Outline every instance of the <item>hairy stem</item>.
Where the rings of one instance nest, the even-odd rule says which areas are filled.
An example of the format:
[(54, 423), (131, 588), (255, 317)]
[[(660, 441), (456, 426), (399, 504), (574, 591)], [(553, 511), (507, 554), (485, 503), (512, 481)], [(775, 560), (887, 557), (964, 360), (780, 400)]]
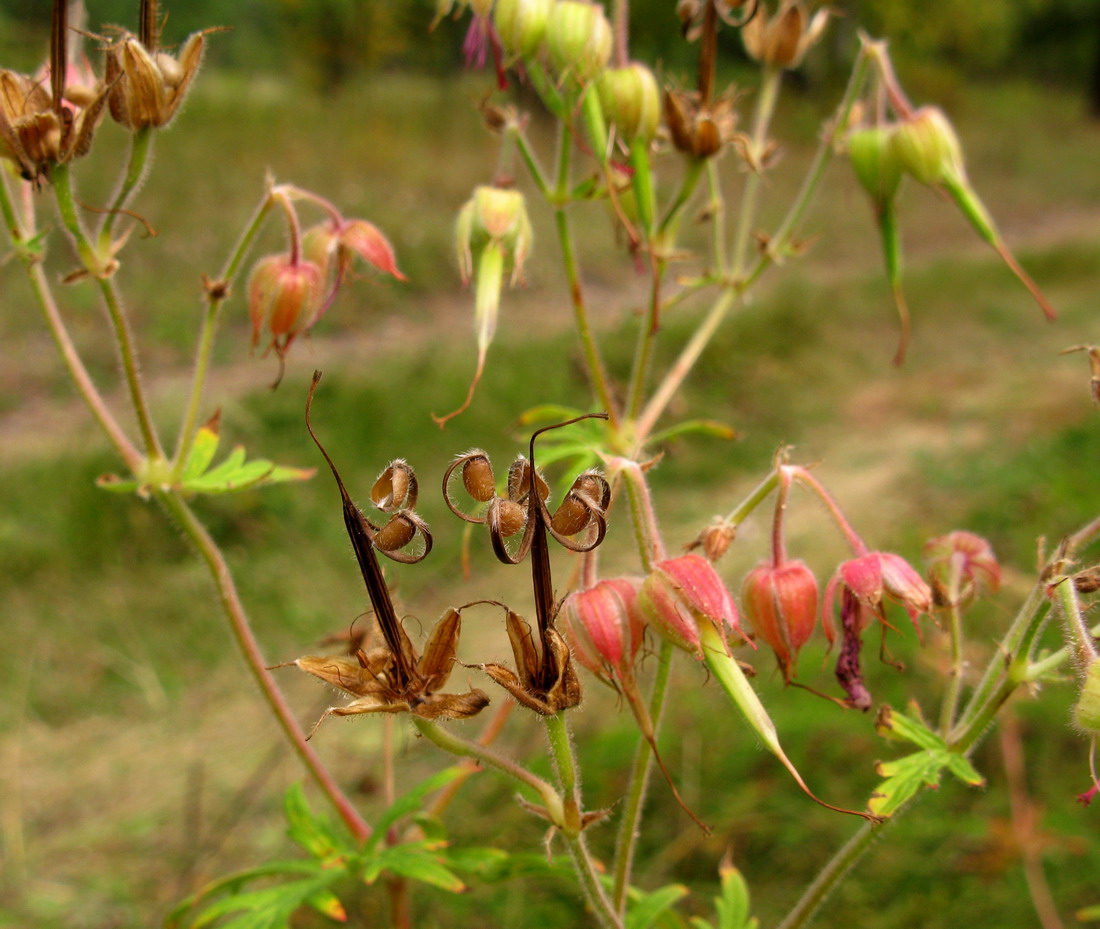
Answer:
[(135, 130), (131, 136), (130, 156), (119, 182), (113, 199), (103, 219), (96, 237), (101, 260), (107, 260), (110, 256), (114, 226), (117, 219), (125, 210), (127, 205), (140, 189), (145, 178), (152, 148), (153, 130), (148, 127)]
[(141, 381), (137, 353), (129, 323), (113, 278), (105, 276), (106, 270), (90, 243), (82, 221), (77, 213), (68, 166), (56, 166), (52, 176), (52, 185), (62, 222), (72, 237), (87, 272), (95, 277), (114, 330), (116, 345), (147, 456), (152, 459), (164, 458)]
[(336, 783), (331, 774), (309, 744), (271, 674), (252, 629), (224, 555), (205, 527), (187, 504), (172, 492), (154, 490), (155, 496), (197, 551), (211, 574), (230, 630), (261, 693), (292, 747), (316, 783), (353, 835), (360, 840), (366, 840), (371, 834), (371, 829)]

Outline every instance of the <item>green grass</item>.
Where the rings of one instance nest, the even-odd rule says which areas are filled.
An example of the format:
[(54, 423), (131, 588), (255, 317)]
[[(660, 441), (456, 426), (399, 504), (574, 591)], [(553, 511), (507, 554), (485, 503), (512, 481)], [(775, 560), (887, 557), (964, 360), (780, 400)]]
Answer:
[[(753, 486), (782, 442), (835, 490), (871, 543), (915, 558), (925, 537), (962, 527), (988, 534), (1008, 565), (1006, 592), (971, 618), (974, 643), (986, 656), (1033, 569), (1035, 536), (1056, 539), (1096, 512), (1097, 413), (1089, 404), (1084, 356), (1057, 356), (1059, 348), (1095, 339), (1096, 229), (1095, 131), (1078, 123), (1070, 100), (1013, 87), (975, 89), (962, 100), (960, 121), (976, 184), (1062, 315), (1049, 327), (1010, 275), (934, 195), (910, 189), (904, 206), (914, 340), (906, 367), (890, 367), (897, 331), (868, 215), (838, 164), (808, 226), (826, 236), (723, 328), (678, 399), (669, 418), (705, 415), (738, 428), (741, 440), (685, 439), (672, 445), (652, 477), (666, 537), (679, 545)], [(93, 478), (117, 468), (69, 395), (14, 262), (0, 269), (6, 366), (0, 377), (5, 442), (0, 462), (0, 614), (3, 618), (0, 817), (7, 879), (0, 902), (0, 926), (149, 926), (197, 881), (283, 853), (278, 792), (301, 774), (291, 759), (269, 760), (278, 740), (233, 649), (200, 566), (151, 505), (98, 492)], [(210, 393), (223, 407), (224, 442), (291, 464), (321, 464), (301, 424), (305, 390), (313, 366), (327, 370), (314, 407), (315, 425), (358, 500), (391, 457), (407, 457), (421, 474), (423, 512), (436, 531), (436, 550), (424, 565), (393, 570), (405, 608), (427, 626), (445, 606), (491, 595), (528, 611), (526, 569), (496, 566), (482, 536), (472, 538), (473, 578), (460, 577), (462, 532), (434, 489), (452, 454), (481, 445), (502, 470), (522, 445), (516, 418), (539, 402), (588, 405), (547, 216), (536, 212), (537, 250), (527, 289), (505, 295), (498, 338), (474, 406), (442, 432), (428, 418), (458, 404), (473, 366), (472, 297), (457, 291), (450, 240), (452, 212), (492, 171), (494, 144), (464, 105), (476, 92), (393, 75), (327, 102), (271, 82), (213, 75), (159, 146), (155, 177), (137, 206), (161, 234), (131, 247), (122, 272), (165, 419), (177, 416), (204, 270), (213, 274), (261, 192), (264, 167), (379, 223), (394, 239), (409, 286), (358, 284), (293, 354), (285, 383), (271, 394), (272, 362), (246, 358), (245, 310), (231, 302), (220, 360), (232, 370)], [(749, 877), (758, 914), (770, 925), (853, 824), (810, 807), (691, 663), (682, 662), (663, 747), (689, 801), (720, 831), (703, 841), (657, 783), (638, 881), (648, 887), (679, 879), (698, 889), (687, 910), (703, 912), (726, 848)], [(991, 738), (976, 758), (991, 784), (984, 792), (947, 784), (886, 836), (822, 918), (878, 928), (1010, 924), (1030, 912), (1017, 858), (997, 843), (1007, 810), (1002, 761)], [(311, 481), (197, 504), (229, 556), (268, 658), (280, 661), (313, 649), (320, 636), (345, 629), (366, 606), (328, 473)], [(1072, 797), (1087, 785), (1086, 745), (1066, 727), (1070, 688), (1049, 688), (1040, 701), (1019, 702), (1033, 795), (1045, 808), (1048, 871), (1063, 913), (1093, 902), (1100, 846)], [(870, 722), (780, 684), (761, 655), (761, 686), (795, 760), (828, 798), (857, 806), (875, 781), (868, 759), (889, 755)], [(456, 899), (426, 891), (418, 926), (585, 925), (572, 887), (519, 882)], [(577, 723), (592, 804), (615, 804), (632, 742), (620, 704), (591, 686)], [(483, 774), (447, 818), (455, 841), (539, 849), (541, 824), (501, 801), (512, 789)], [(625, 379), (635, 322), (618, 311), (639, 301), (629, 262), (599, 243), (585, 259), (613, 375)], [(327, 723), (317, 745), (368, 812), (379, 807), (378, 719)], [(936, 634), (922, 651), (904, 622), (892, 648), (911, 668), (904, 676), (867, 658), (871, 691), (899, 707), (913, 695), (932, 713)], [(791, 546), (825, 578), (844, 552), (815, 509), (796, 501)], [(62, 291), (95, 373), (109, 381), (116, 371), (86, 287)], [(799, 129), (767, 193), (779, 199), (793, 189), (814, 137), (804, 102), (784, 112)], [(496, 614), (471, 611), (462, 650), (467, 661), (506, 658)], [(730, 584), (764, 552), (766, 517), (750, 520), (723, 567)], [(403, 782), (440, 765), (441, 757), (397, 723)], [(705, 307), (689, 303), (668, 316), (657, 365), (667, 364)], [(288, 669), (282, 679), (303, 721), (319, 711), (323, 692)], [(536, 755), (543, 737), (517, 712), (502, 741), (520, 753)], [(803, 678), (827, 691), (834, 686), (819, 645), (802, 657)], [(629, 566), (629, 532), (616, 512), (605, 564)], [(576, 209), (585, 241), (607, 238), (601, 207)], [(105, 164), (122, 149), (122, 136), (105, 126), (95, 157)], [(730, 747), (713, 745), (708, 721), (729, 713)], [(109, 178), (81, 185), (85, 202), (103, 202)], [(612, 830), (594, 832), (596, 852), (609, 856)], [(1060, 170), (1040, 172), (1056, 149)], [(50, 271), (69, 270), (59, 248)], [(559, 585), (571, 565), (557, 557)]]

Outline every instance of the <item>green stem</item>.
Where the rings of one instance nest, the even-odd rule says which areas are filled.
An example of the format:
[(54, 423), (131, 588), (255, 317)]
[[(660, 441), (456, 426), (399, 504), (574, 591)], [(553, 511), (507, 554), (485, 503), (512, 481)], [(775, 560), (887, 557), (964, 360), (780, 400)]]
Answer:
[(51, 180), (62, 223), (71, 235), (87, 272), (96, 279), (115, 333), (116, 345), (147, 455), (151, 460), (164, 457), (141, 382), (137, 354), (129, 324), (112, 278), (104, 276), (105, 270), (90, 243), (86, 232), (77, 212), (71, 184), (71, 176), (67, 165), (60, 165), (54, 169)]
[(103, 260), (107, 260), (111, 253), (113, 229), (117, 219), (133, 196), (139, 191), (145, 176), (152, 147), (154, 132), (150, 127), (137, 129), (131, 136), (130, 156), (112, 202), (102, 222), (97, 236), (98, 250)]
[[(817, 910), (833, 892), (850, 870), (869, 849), (873, 843), (882, 833), (882, 828), (865, 821), (818, 874), (776, 929), (799, 929), (808, 924)], [(912, 803), (898, 809), (890, 821), (895, 821)]]
[(711, 340), (735, 301), (738, 292), (728, 286), (722, 292), (699, 327), (693, 334), (641, 413), (635, 427), (635, 447), (640, 450), (668, 404), (676, 394), (698, 359)]
[(0, 176), (0, 211), (9, 230), (13, 244), (22, 261), (36, 299), (52, 337), (78, 393), (84, 401), (95, 420), (131, 472), (136, 472), (142, 465), (142, 455), (128, 438), (110, 410), (91, 377), (71, 338), (56, 302), (39, 257), (25, 249), (27, 236), (14, 208), (6, 182)]
[(529, 174), (543, 197), (548, 201), (552, 200), (553, 194), (545, 175), (544, 171), (536, 153), (532, 148), (525, 132), (518, 127), (512, 127), (509, 131), (518, 151), (528, 170)]
[(230, 295), (232, 284), (239, 274), (241, 267), (273, 204), (272, 198), (266, 193), (228, 257), (218, 280), (207, 287), (207, 304), (199, 336), (189, 396), (177, 439), (173, 470), (174, 477), (178, 477), (186, 465), (195, 436), (221, 308)]
[(552, 822), (556, 824), (563, 822), (563, 805), (561, 796), (549, 783), (530, 772), (524, 767), (491, 747), (456, 735), (449, 729), (429, 720), (413, 716), (412, 721), (420, 733), (440, 748), (456, 756), (472, 758), (487, 766), (494, 768), (533, 790), (542, 801)]
[(561, 789), (561, 797), (564, 804), (562, 834), (568, 847), (578, 880), (587, 902), (603, 929), (621, 929), (622, 924), (604, 889), (583, 835), (579, 774), (572, 739), (564, 713), (543, 717)]
[(254, 634), (224, 555), (205, 527), (187, 504), (173, 492), (154, 489), (153, 493), (166, 510), (173, 521), (195, 548), (210, 572), (232, 634), (265, 701), (276, 718), (288, 741), (318, 786), (355, 837), (364, 842), (371, 834), (371, 830), (336, 783), (331, 774), (306, 740), (303, 733), (270, 672)]
[(655, 255), (651, 254), (651, 272), (650, 305), (646, 316), (641, 320), (637, 343), (625, 408), (627, 418), (637, 417), (643, 399), (654, 346), (659, 329), (659, 322), (661, 307), (661, 285), (666, 266), (666, 262)]
[(590, 380), (600, 407), (607, 411), (612, 432), (618, 428), (619, 412), (613, 400), (605, 367), (590, 326), (573, 239), (565, 204), (569, 189), (571, 140), (567, 124), (563, 124), (559, 138), (558, 167), (555, 199), (554, 218), (568, 284), (576, 329), (581, 342)]
[(750, 161), (742, 196), (734, 239), (732, 262), (733, 274), (737, 278), (742, 274), (748, 255), (750, 234), (756, 218), (763, 167), (761, 163), (767, 142), (767, 135), (778, 97), (782, 79), (782, 69), (773, 65), (765, 65), (760, 88), (757, 96), (749, 144)]
[[(649, 743), (640, 734), (631, 768), (616, 839), (613, 876), (614, 880), (612, 898), (616, 911), (621, 914), (625, 913), (626, 896), (629, 888), (636, 846), (641, 834), (640, 826), (654, 757)], [(649, 702), (649, 710), (655, 738), (660, 729), (667, 693), (674, 647), (668, 640), (662, 640), (657, 669), (653, 682)]]
[(799, 193), (775, 233), (770, 237), (768, 248), (764, 250), (742, 281), (742, 286), (746, 289), (756, 281), (766, 268), (775, 263), (787, 245), (810, 205), (824, 175), (825, 170), (834, 152), (838, 136), (847, 129), (852, 109), (860, 94), (870, 67), (868, 51), (864, 48), (861, 52), (856, 62), (844, 94), (827, 132), (823, 134)]
[(725, 209), (725, 201), (722, 194), (720, 176), (715, 159), (707, 159), (708, 193), (708, 212), (713, 231), (712, 244), (713, 273), (723, 277), (726, 272)]
[(945, 737), (950, 732), (956, 716), (961, 689), (964, 666), (962, 644), (962, 631), (961, 612), (957, 603), (952, 601), (947, 608), (949, 639), (950, 667), (948, 684), (940, 715), (940, 731)]
[(774, 469), (726, 516), (725, 521), (736, 527), (761, 504), (778, 484), (779, 476), (779, 469)]

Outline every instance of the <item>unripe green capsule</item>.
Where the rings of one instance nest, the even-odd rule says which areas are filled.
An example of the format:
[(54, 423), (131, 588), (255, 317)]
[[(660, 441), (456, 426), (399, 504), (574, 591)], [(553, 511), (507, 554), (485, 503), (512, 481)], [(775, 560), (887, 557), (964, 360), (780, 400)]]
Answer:
[(546, 40), (551, 62), (559, 75), (568, 75), (581, 82), (593, 79), (608, 63), (612, 52), (613, 38), (611, 26), (600, 6), (576, 0), (560, 0), (551, 12), (547, 26)]
[(1083, 683), (1077, 699), (1072, 709), (1072, 719), (1075, 726), (1090, 736), (1100, 736), (1100, 660), (1092, 660), (1086, 668)]
[(538, 52), (546, 33), (547, 25), (555, 0), (497, 0), (493, 15), (494, 23), (504, 49), (511, 56), (526, 58), (533, 56)]
[(661, 106), (660, 92), (654, 75), (648, 68), (638, 62), (625, 67), (606, 69), (598, 79), (597, 88), (603, 109), (608, 118), (616, 127), (621, 137), (628, 143), (639, 139), (645, 142), (651, 141), (657, 130)]
[(896, 127), (869, 127), (856, 129), (850, 132), (847, 138), (848, 153), (853, 169), (860, 184), (879, 206), (895, 197), (902, 175), (902, 164), (892, 141)]
[(908, 119), (898, 125), (893, 135), (893, 145), (898, 159), (905, 170), (921, 183), (932, 186), (954, 181), (961, 181), (965, 176), (961, 147), (954, 129), (944, 113), (936, 107), (922, 107)]

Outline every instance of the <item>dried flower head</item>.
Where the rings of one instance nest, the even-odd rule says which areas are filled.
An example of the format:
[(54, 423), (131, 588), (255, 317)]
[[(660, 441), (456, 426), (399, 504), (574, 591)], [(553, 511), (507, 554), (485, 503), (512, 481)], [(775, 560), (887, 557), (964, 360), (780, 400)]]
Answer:
[(66, 0), (54, 0), (48, 83), (10, 70), (0, 70), (0, 157), (13, 162), (24, 179), (37, 182), (47, 177), (52, 166), (64, 164), (87, 153), (107, 99), (107, 88), (101, 84), (86, 85), (90, 75), (81, 75), (80, 85), (74, 85), (74, 93), (67, 95), (68, 76), (76, 74), (69, 59), (69, 35)]
[(472, 717), (488, 704), (488, 697), (477, 688), (461, 694), (440, 693), (455, 662), (461, 623), (459, 610), (447, 610), (429, 635), (422, 654), (418, 655), (396, 612), (375, 551), (380, 551), (393, 560), (408, 564), (422, 560), (432, 548), (429, 528), (413, 510), (418, 486), (413, 471), (404, 460), (392, 461), (372, 486), (371, 497), (376, 506), (390, 517), (382, 527), (371, 523), (351, 499), (332, 460), (315, 435), (310, 420), (310, 408), (320, 373), (314, 375), (306, 406), (306, 427), (331, 469), (342, 498), (344, 521), (371, 601), (382, 643), (369, 649), (357, 649), (354, 656), (302, 657), (293, 664), (356, 698), (347, 705), (328, 707), (313, 729), (330, 715), (342, 716), (382, 712), (408, 712), (427, 719)]
[[(568, 645), (555, 626), (559, 608), (553, 589), (548, 542), (548, 535), (573, 552), (587, 552), (599, 545), (606, 531), (605, 515), (612, 495), (606, 479), (596, 471), (587, 471), (578, 476), (553, 514), (548, 510), (549, 487), (534, 463), (535, 438), (555, 425), (535, 431), (530, 440), (528, 457), (519, 456), (509, 469), (504, 496), (498, 494), (489, 457), (479, 449), (458, 456), (443, 477), (443, 493), (447, 505), (456, 516), (468, 522), (487, 525), (496, 557), (505, 564), (519, 564), (530, 554), (537, 629), (532, 630), (521, 616), (506, 608), (506, 626), (517, 670), (493, 663), (479, 666), (524, 706), (544, 715), (553, 715), (581, 702), (580, 684)], [(459, 488), (477, 504), (474, 512), (467, 512), (454, 501)], [(558, 425), (563, 426), (589, 417), (605, 418), (605, 414), (590, 414)]]
[(825, 29), (830, 13), (827, 8), (820, 9), (810, 18), (802, 0), (783, 0), (773, 17), (768, 18), (762, 11), (748, 20), (742, 27), (742, 37), (745, 48), (751, 57), (768, 65), (784, 68), (794, 68), (798, 66), (809, 49), (818, 42)]
[(143, 0), (139, 36), (122, 30), (118, 38), (107, 47), (105, 61), (106, 82), (109, 88), (110, 112), (113, 120), (133, 131), (166, 126), (176, 115), (201, 65), (208, 30), (197, 32), (186, 40), (177, 56), (165, 52), (160, 45), (161, 22), (158, 16), (156, 0)]
[(963, 605), (982, 592), (995, 592), (1001, 584), (1001, 568), (989, 542), (976, 534), (960, 530), (932, 539), (924, 546), (923, 555), (929, 567), (929, 575), (937, 602), (944, 604)]

